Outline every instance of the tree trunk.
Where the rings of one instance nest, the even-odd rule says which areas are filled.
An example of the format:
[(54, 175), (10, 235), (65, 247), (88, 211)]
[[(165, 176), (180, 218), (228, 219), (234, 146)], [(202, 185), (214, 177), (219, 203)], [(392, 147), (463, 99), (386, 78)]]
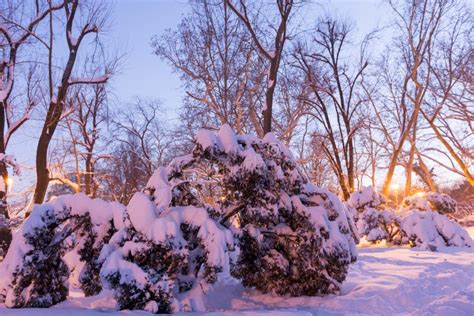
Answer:
[(343, 200), (346, 201), (349, 199), (351, 193), (347, 187), (345, 181), (345, 179), (340, 179), (339, 181), (340, 183), (343, 196)]
[(263, 111), (263, 133), (266, 134), (272, 131), (272, 124), (271, 120), (272, 116), (272, 112), (273, 92), (269, 88), (266, 93), (266, 101), (265, 108)]
[(405, 196), (409, 196), (411, 194), (412, 180), (413, 165), (414, 159), (415, 149), (415, 145), (413, 141), (411, 144), (410, 150), (408, 163), (406, 167), (406, 178), (404, 194)]
[[(412, 137), (410, 142), (411, 144), (408, 163), (406, 170), (405, 196), (409, 196), (411, 194), (412, 182), (412, 177), (413, 165), (416, 147), (416, 137), (417, 137), (416, 133), (417, 131), (418, 111), (414, 113), (415, 118), (413, 124)], [(421, 97), (416, 98), (418, 99), (421, 104)], [(420, 93), (422, 92), (417, 89), (416, 92)]]
[(86, 172), (85, 175), (85, 191), (86, 195), (91, 196), (94, 190), (93, 185), (93, 173), (92, 158), (92, 154), (88, 153), (87, 156), (85, 163)]
[(44, 200), (46, 194), (49, 181), (49, 171), (47, 168), (47, 152), (49, 141), (45, 135), (41, 134), (38, 144), (37, 152), (36, 157), (36, 169), (37, 181), (33, 200), (35, 204), (41, 204)]
[(265, 104), (265, 108), (263, 111), (263, 129), (264, 135), (272, 131), (272, 111), (274, 94), (277, 78), (279, 63), (279, 57), (275, 56), (270, 63), (270, 67), (268, 77), (267, 87), (265, 99), (266, 103)]
[(428, 185), (431, 192), (437, 192), (437, 188), (435, 183), (431, 175), (430, 171), (422, 159), (420, 152), (416, 149), (416, 153), (418, 162), (422, 171), (424, 175), (424, 180)]
[(351, 193), (355, 191), (355, 186), (354, 182), (355, 174), (354, 153), (354, 150), (352, 138), (350, 139), (349, 140), (349, 154), (348, 177), (348, 186), (349, 193)]
[(396, 165), (398, 161), (398, 158), (402, 148), (405, 138), (406, 137), (402, 137), (400, 138), (398, 147), (396, 147), (391, 159), (388, 169), (385, 181), (384, 182), (382, 190), (382, 194), (387, 197), (388, 197), (389, 189), (394, 173)]
[[(49, 171), (47, 168), (47, 158), (48, 148), (55, 130), (59, 122), (63, 109), (64, 108), (57, 103), (51, 102), (48, 111), (46, 118), (38, 143), (36, 158), (36, 167), (37, 181), (33, 199), (34, 203), (39, 204), (43, 203), (47, 190), (50, 179), (49, 176)], [(66, 93), (64, 90), (64, 94), (61, 99), (58, 96), (58, 100), (63, 99)]]
[(422, 88), (417, 79), (418, 77), (418, 68), (420, 64), (418, 59), (419, 57), (415, 55), (414, 67), (411, 74), (410, 78), (416, 84), (415, 92), (414, 105), (414, 109), (407, 126), (400, 137), (398, 145), (395, 149), (390, 162), (386, 178), (383, 185), (382, 194), (388, 196), (389, 187), (391, 183), (397, 162), (405, 141), (408, 136), (410, 131), (412, 128), (416, 129), (418, 114), (420, 111), (422, 101), (423, 93)]

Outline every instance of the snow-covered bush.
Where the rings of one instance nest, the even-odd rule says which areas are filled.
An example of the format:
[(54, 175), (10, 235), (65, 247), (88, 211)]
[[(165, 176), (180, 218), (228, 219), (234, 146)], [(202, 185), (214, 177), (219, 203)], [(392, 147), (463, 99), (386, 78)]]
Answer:
[(413, 209), (417, 209), (423, 211), (435, 211), (441, 214), (445, 214), (446, 215), (455, 213), (457, 208), (457, 202), (448, 195), (439, 193), (431, 192), (423, 193), (425, 192), (404, 198), (402, 203), (402, 207), (409, 210)]
[(457, 202), (448, 195), (432, 192), (420, 193), (407, 197), (403, 200), (400, 212), (404, 214), (400, 227), (401, 234), (400, 239), (400, 243), (408, 243), (413, 246), (434, 250), (441, 246), (448, 246), (471, 247), (473, 242), (469, 235), (454, 219), (450, 218), (456, 211), (457, 207)]
[(457, 204), (450, 196), (443, 194), (432, 192), (425, 193), (423, 192), (404, 198), (400, 209), (400, 213), (405, 215), (401, 221), (399, 241), (404, 244), (408, 244), (422, 248), (434, 250), (441, 246), (450, 246), (471, 247), (473, 243), (467, 232), (455, 221), (449, 218), (452, 214), (456, 212)]
[(146, 192), (138, 192), (132, 198), (127, 208), (124, 226), (114, 234), (109, 244), (104, 247), (101, 256), (104, 262), (101, 272), (102, 277), (115, 294), (120, 309), (142, 309), (156, 313), (168, 313), (174, 311), (204, 310), (201, 291), (217, 280), (219, 272), (229, 272), (229, 258), (228, 251), (233, 249), (232, 233), (209, 216), (210, 210), (204, 207), (189, 205), (178, 206), (177, 204), (185, 204), (187, 192), (178, 190), (169, 184), (166, 169), (160, 168), (149, 181)]
[(374, 191), (372, 187), (368, 186), (352, 193), (347, 203), (349, 207), (355, 210), (354, 214), (354, 218), (359, 235), (360, 238), (365, 237), (367, 241), (374, 242), (385, 240), (392, 242), (399, 232), (400, 218), (393, 210), (387, 208), (385, 198), (380, 194)]
[(456, 207), (456, 203), (448, 195), (433, 193), (419, 194), (405, 198), (400, 208), (396, 211), (386, 208), (385, 199), (371, 188), (371, 186), (352, 193), (347, 203), (354, 211), (354, 218), (360, 237), (364, 237), (371, 242), (386, 240), (395, 244), (407, 244), (425, 249), (435, 250), (441, 246), (472, 246), (472, 241), (468, 234), (459, 224), (435, 210), (449, 214)]
[(271, 292), (284, 295), (317, 295), (337, 292), (346, 276), (349, 264), (356, 259), (353, 224), (346, 208), (334, 194), (312, 185), (300, 171), (290, 151), (270, 133), (261, 139), (248, 135), (235, 135), (228, 125), (224, 125), (217, 133), (202, 129), (195, 138), (196, 145), (192, 154), (173, 160), (168, 168), (169, 178), (172, 188), (171, 205), (184, 205), (207, 206), (211, 216), (232, 229), (239, 240), (240, 254), (232, 265), (232, 274), (242, 280), (243, 284), (265, 292)]
[[(81, 286), (86, 295), (97, 294), (102, 289), (99, 275), (100, 265), (98, 261), (98, 256), (102, 247), (109, 239), (114, 231), (113, 215), (120, 220), (123, 207), (117, 203), (108, 203), (98, 199), (90, 199), (82, 194), (77, 194), (60, 197), (49, 203), (35, 206), (30, 215), (15, 234), (12, 243), (6, 256), (0, 267), (0, 301), (4, 301), (7, 307), (48, 307), (66, 299), (68, 292), (68, 283), (70, 268), (80, 270), (79, 275)], [(69, 268), (63, 258), (67, 251), (76, 251), (78, 260)]]
[(414, 209), (406, 216), (402, 219), (400, 227), (401, 229), (401, 243), (409, 243), (410, 245), (432, 250), (436, 250), (438, 247), (445, 246), (472, 247), (473, 242), (466, 230), (465, 230), (457, 223), (451, 220), (446, 216), (433, 211), (422, 211)]
[(356, 224), (360, 238), (365, 237), (367, 241), (374, 242), (385, 240), (392, 243), (399, 232), (400, 218), (391, 210), (370, 208), (370, 207), (357, 214)]

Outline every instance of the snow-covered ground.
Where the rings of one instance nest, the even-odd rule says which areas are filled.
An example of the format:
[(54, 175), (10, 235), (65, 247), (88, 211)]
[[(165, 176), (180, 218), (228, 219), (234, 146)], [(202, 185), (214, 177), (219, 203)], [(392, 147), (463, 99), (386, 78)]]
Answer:
[[(389, 248), (383, 247), (377, 248), (359, 248), (358, 261), (352, 265), (347, 279), (344, 283), (341, 294), (322, 297), (302, 297), (294, 298), (265, 295), (242, 289), (239, 284), (215, 286), (208, 296), (209, 315), (275, 315), (279, 316), (286, 315), (474, 315), (474, 250), (467, 248), (443, 248), (438, 252), (422, 251), (406, 248), (395, 247)], [(75, 292), (69, 300), (49, 309), (7, 309), (0, 306), (0, 316), (23, 315), (45, 315), (49, 316), (60, 315), (74, 316), (79, 315), (102, 315), (106, 314), (119, 315), (151, 315), (145, 312), (114, 312), (115, 302), (110, 293), (106, 292), (99, 296), (88, 298), (79, 297)], [(474, 236), (474, 227), (469, 232)]]

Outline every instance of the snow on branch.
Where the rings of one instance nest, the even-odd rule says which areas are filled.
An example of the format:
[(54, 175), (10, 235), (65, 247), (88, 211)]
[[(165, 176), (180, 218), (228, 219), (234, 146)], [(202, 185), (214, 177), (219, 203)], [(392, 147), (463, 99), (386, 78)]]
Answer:
[(105, 74), (103, 75), (98, 77), (88, 78), (70, 78), (68, 82), (70, 84), (68, 85), (83, 84), (97, 84), (106, 83), (109, 78), (110, 78), (110, 74)]

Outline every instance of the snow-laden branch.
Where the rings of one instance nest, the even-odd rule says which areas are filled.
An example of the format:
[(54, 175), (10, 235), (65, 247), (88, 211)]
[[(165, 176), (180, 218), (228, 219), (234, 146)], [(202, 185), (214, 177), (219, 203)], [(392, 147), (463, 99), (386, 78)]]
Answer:
[(98, 77), (88, 78), (70, 78), (68, 81), (69, 85), (82, 84), (97, 84), (106, 83), (109, 78), (110, 78), (110, 74), (105, 74), (103, 75)]
[(68, 178), (54, 177), (50, 177), (51, 184), (52, 183), (59, 183), (67, 185), (71, 188), (76, 192), (78, 192), (80, 188), (78, 183), (74, 182)]

